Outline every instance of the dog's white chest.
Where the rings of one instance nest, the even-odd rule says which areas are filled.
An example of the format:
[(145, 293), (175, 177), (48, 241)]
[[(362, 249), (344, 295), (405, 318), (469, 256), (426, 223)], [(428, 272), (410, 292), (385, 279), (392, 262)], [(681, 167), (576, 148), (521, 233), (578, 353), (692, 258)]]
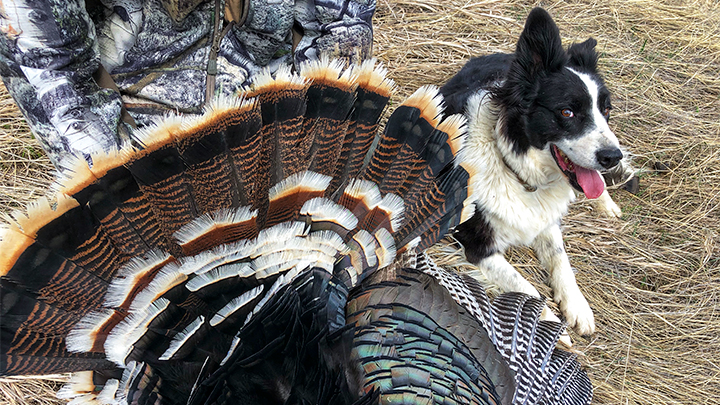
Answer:
[(518, 188), (506, 183), (504, 187), (494, 188), (484, 188), (485, 192), (478, 193), (477, 203), (482, 209), (487, 221), (492, 228), (497, 247), (501, 252), (514, 245), (530, 245), (540, 233), (549, 227), (557, 224), (568, 209), (568, 204), (575, 198), (574, 193), (569, 186), (565, 187), (561, 184), (546, 189), (542, 188), (534, 192), (528, 192), (522, 186)]
[[(492, 229), (497, 249), (503, 251), (513, 245), (529, 245), (544, 230), (550, 226), (557, 224), (568, 209), (568, 205), (575, 199), (575, 193), (565, 177), (560, 171), (549, 152), (534, 149), (521, 157), (511, 155), (509, 145), (505, 145), (498, 137), (496, 130), (498, 116), (489, 105), (489, 101), (482, 92), (470, 99), (468, 106), (468, 111), (477, 111), (470, 117), (468, 138), (460, 158), (472, 170), (471, 189), (473, 197)], [(532, 192), (527, 191), (518, 177), (523, 178), (529, 185), (537, 186), (537, 190)], [(508, 161), (519, 170), (514, 171), (508, 167)]]

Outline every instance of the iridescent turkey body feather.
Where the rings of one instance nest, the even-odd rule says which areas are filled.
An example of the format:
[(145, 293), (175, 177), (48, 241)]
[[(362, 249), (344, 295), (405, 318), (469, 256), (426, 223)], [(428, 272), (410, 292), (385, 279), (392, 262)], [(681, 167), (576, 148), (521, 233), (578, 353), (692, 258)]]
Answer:
[(468, 215), (468, 171), (454, 160), (464, 141), (464, 120), (458, 116), (444, 118), (437, 88), (423, 87), (396, 109), (378, 136), (379, 121), (395, 85), (372, 62), (346, 69), (334, 61), (306, 65), (299, 76), (286, 71), (261, 75), (242, 98), (220, 100), (198, 120), (170, 118), (153, 129), (134, 135), (141, 146), (93, 157), (92, 169), (81, 160), (62, 175), (53, 200), (42, 200), (9, 217), (0, 247), (1, 326), (0, 375), (76, 373), (58, 395), (81, 403), (395, 403), (588, 403), (593, 389), (573, 356), (554, 348), (563, 325), (537, 320), (543, 302), (520, 294), (503, 296), (491, 303), (474, 280), (438, 268), (422, 252)]

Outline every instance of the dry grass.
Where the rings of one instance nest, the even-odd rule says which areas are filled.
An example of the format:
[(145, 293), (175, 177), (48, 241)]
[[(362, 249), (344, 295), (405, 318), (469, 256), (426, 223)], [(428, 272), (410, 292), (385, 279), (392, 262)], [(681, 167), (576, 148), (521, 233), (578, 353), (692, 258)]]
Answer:
[[(595, 311), (598, 332), (589, 340), (573, 335), (577, 348), (586, 354), (584, 360), (595, 386), (595, 403), (632, 404), (720, 403), (720, 257), (718, 253), (718, 234), (720, 189), (720, 77), (717, 68), (720, 57), (720, 10), (713, 1), (583, 1), (557, 2), (443, 1), (381, 0), (376, 19), (376, 55), (388, 65), (391, 77), (398, 81), (404, 95), (424, 83), (442, 84), (456, 72), (469, 57), (492, 52), (512, 52), (528, 11), (537, 4), (549, 10), (558, 24), (566, 44), (596, 37), (601, 55), (600, 65), (614, 98), (612, 125), (621, 141), (636, 155), (635, 164), (642, 168), (640, 192), (635, 196), (619, 189), (611, 193), (625, 212), (621, 220), (609, 220), (598, 216), (586, 200), (575, 204), (565, 222), (567, 247), (581, 287)], [(537, 285), (542, 285), (544, 274), (529, 249), (514, 249), (509, 257)], [(655, 170), (659, 162), (670, 169), (662, 172)]]
[(45, 190), (52, 179), (52, 166), (39, 145), (32, 135), (17, 106), (9, 96), (4, 86), (0, 85), (0, 211), (6, 211), (11, 208), (17, 208), (45, 194)]
[[(622, 142), (636, 155), (635, 164), (642, 169), (640, 192), (635, 196), (619, 189), (611, 193), (625, 213), (619, 221), (599, 217), (586, 200), (576, 203), (565, 221), (567, 247), (581, 287), (595, 311), (598, 332), (589, 340), (573, 335), (595, 386), (595, 404), (720, 404), (720, 263), (718, 234), (720, 191), (720, 10), (713, 0), (625, 0), (544, 2), (448, 0), (379, 0), (375, 20), (376, 56), (383, 61), (400, 87), (396, 102), (424, 83), (442, 84), (455, 73), (470, 56), (501, 51), (512, 51), (528, 11), (537, 4), (546, 7), (557, 21), (566, 44), (595, 36), (601, 56), (600, 64), (614, 96), (612, 126)], [(49, 161), (37, 154), (38, 149), (11, 102), (0, 95), (0, 208), (6, 209), (42, 194), (42, 186), (48, 183)], [(51, 395), (34, 381), (22, 389), (19, 384), (0, 384), (0, 403), (47, 403)], [(514, 249), (509, 258), (539, 286), (544, 276), (530, 250)]]
[(0, 378), (0, 404), (15, 405), (22, 405), (26, 404), (39, 405), (52, 405), (65, 403), (67, 402), (58, 400), (55, 396), (55, 392), (60, 389), (66, 380), (66, 376), (62, 375), (53, 375), (40, 378), (10, 377)]

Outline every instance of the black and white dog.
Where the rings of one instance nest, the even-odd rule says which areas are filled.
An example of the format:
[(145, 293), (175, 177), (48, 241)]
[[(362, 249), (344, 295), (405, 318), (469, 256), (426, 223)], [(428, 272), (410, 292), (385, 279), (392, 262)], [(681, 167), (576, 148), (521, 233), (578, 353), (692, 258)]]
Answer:
[[(558, 28), (545, 10), (536, 7), (529, 15), (514, 54), (496, 54), (472, 59), (441, 89), (448, 113), (464, 112), (468, 119), (468, 139), (460, 160), (471, 169), (471, 191), (475, 204), (475, 213), (471, 219), (457, 227), (454, 236), (463, 244), (468, 260), (479, 267), (487, 281), (505, 291), (518, 291), (538, 296), (538, 291), (505, 260), (504, 253), (512, 245), (531, 245), (542, 264), (550, 272), (548, 282), (553, 289), (554, 298), (570, 326), (583, 335), (592, 334), (595, 330), (593, 312), (578, 287), (563, 244), (560, 221), (575, 197), (574, 189), (593, 199), (600, 197), (606, 210), (619, 216), (619, 209), (608, 195), (600, 171), (615, 167), (624, 158), (617, 139), (607, 124), (611, 109), (610, 94), (596, 70), (598, 57), (593, 38), (563, 50)], [(546, 318), (557, 319), (548, 309)]]

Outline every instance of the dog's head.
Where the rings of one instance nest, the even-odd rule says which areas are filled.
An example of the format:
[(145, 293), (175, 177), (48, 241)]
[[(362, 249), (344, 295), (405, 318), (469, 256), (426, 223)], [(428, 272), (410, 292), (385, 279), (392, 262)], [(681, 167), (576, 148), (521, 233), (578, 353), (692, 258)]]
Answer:
[(517, 45), (516, 52), (505, 82), (495, 95), (506, 110), (506, 129), (515, 152), (523, 153), (532, 147), (545, 150), (553, 156), (557, 165), (574, 187), (590, 198), (597, 198), (605, 188), (599, 172), (614, 167), (623, 157), (617, 138), (607, 125), (611, 109), (610, 94), (597, 71), (598, 55), (595, 51), (596, 41), (591, 38), (584, 42), (572, 45), (567, 51), (563, 50), (558, 28), (545, 10), (536, 7), (530, 14)]

